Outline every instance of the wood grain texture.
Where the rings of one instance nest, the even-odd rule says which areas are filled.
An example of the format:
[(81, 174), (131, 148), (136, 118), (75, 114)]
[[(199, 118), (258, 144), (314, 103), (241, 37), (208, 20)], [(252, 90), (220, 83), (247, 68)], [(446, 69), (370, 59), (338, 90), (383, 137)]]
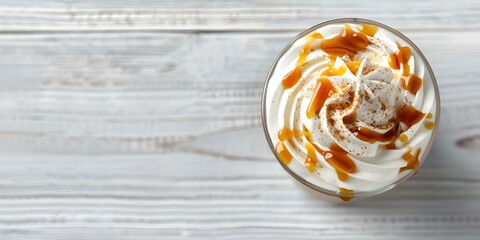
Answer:
[(272, 0), (254, 1), (237, 0), (229, 1), (211, 1), (207, 0), (193, 1), (166, 1), (144, 0), (111, 1), (107, 0), (99, 1), (93, 0), (81, 1), (59, 0), (40, 3), (30, 0), (23, 1), (9, 0), (3, 0), (0, 9), (0, 29), (4, 31), (28, 31), (49, 30), (53, 31), (104, 30), (129, 30), (142, 29), (184, 31), (269, 31), (302, 30), (307, 27), (329, 19), (344, 17), (359, 17), (377, 19), (387, 24), (395, 25), (399, 30), (412, 29), (419, 31), (446, 30), (458, 30), (458, 26), (468, 29), (478, 30), (480, 26), (478, 19), (478, 2), (474, 0), (450, 1), (425, 1), (405, 0), (400, 2), (365, 0), (360, 3), (349, 0), (328, 0), (322, 1), (308, 0), (300, 2), (292, 0), (284, 0), (276, 1)]
[[(0, 1), (0, 239), (366, 239), (477, 239), (480, 234), (480, 90), (478, 60), (480, 56), (480, 4), (475, 1), (438, 2), (434, 1), (379, 2), (373, 1), (303, 1), (301, 5), (292, 1), (101, 1)], [(302, 29), (326, 19), (348, 16), (366, 17), (389, 24), (399, 29), (419, 46), (431, 63), (439, 82), (442, 101), (441, 125), (431, 155), (419, 173), (397, 188), (374, 198), (358, 199), (347, 205), (322, 199), (294, 182), (276, 162), (264, 138), (260, 118), (260, 99), (263, 82), (271, 64), (284, 45)]]

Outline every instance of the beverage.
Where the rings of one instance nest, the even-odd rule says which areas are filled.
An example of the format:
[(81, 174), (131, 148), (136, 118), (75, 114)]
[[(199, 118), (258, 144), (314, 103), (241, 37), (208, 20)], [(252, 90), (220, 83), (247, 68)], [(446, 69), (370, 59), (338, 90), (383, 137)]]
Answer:
[(290, 42), (274, 63), (265, 84), (262, 106), (262, 118), (267, 139), (278, 160), (291, 175), (304, 184), (320, 192), (338, 196), (347, 202), (354, 196), (370, 196), (388, 190), (418, 170), (430, 151), (439, 117), (439, 94), (434, 75), (427, 61), (418, 48), (408, 39), (392, 28), (372, 21), (359, 19), (339, 19), (320, 24), (305, 31)]

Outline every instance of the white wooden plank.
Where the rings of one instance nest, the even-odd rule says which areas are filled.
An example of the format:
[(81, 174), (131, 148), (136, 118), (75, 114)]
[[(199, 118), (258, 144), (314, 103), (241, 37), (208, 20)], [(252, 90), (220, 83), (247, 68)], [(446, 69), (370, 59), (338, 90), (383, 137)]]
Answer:
[(326, 1), (304, 1), (300, 4), (296, 1), (289, 0), (283, 1), (206, 1), (155, 1), (151, 0), (109, 1), (46, 1), (40, 2), (29, 0), (23, 1), (7, 0), (2, 2), (0, 9), (0, 31), (32, 31), (47, 30), (56, 31), (118, 29), (155, 29), (159, 30), (228, 31), (282, 31), (286, 29), (292, 29), (299, 30), (311, 25), (330, 19), (344, 17), (357, 17), (368, 18), (384, 22), (402, 30), (411, 29), (431, 31), (437, 29), (449, 30), (470, 29), (478, 29), (480, 25), (478, 11), (479, 5), (478, 1), (466, 0), (460, 2), (452, 1), (383, 1), (365, 0), (360, 3), (348, 0)]

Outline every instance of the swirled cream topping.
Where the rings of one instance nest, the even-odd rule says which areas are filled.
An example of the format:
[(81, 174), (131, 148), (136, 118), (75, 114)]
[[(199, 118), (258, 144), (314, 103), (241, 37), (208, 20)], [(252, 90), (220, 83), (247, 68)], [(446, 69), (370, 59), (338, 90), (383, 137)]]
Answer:
[(436, 118), (436, 94), (430, 74), (425, 74), (425, 66), (417, 52), (413, 51), (405, 41), (389, 31), (370, 25), (345, 24), (325, 26), (314, 31), (293, 43), (292, 47), (279, 59), (266, 88), (266, 117), (268, 132), (276, 148), (277, 156), (290, 170), (316, 186), (336, 192), (346, 202), (357, 192), (366, 192), (378, 190), (388, 186), (405, 176), (411, 171), (416, 171), (419, 165), (432, 137)]

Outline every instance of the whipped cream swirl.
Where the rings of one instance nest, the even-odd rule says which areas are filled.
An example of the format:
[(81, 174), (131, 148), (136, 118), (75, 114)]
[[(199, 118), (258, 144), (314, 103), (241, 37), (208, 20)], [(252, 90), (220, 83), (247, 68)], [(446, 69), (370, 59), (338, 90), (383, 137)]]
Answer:
[(273, 144), (277, 146), (277, 155), (289, 169), (307, 181), (321, 188), (347, 195), (360, 192), (374, 191), (389, 186), (418, 168), (429, 145), (433, 134), (432, 127), (437, 118), (436, 114), (437, 96), (431, 79), (419, 54), (409, 47), (408, 43), (389, 31), (374, 26), (354, 24), (334, 24), (319, 28), (293, 44), (278, 61), (266, 89), (266, 117), (268, 133)]

